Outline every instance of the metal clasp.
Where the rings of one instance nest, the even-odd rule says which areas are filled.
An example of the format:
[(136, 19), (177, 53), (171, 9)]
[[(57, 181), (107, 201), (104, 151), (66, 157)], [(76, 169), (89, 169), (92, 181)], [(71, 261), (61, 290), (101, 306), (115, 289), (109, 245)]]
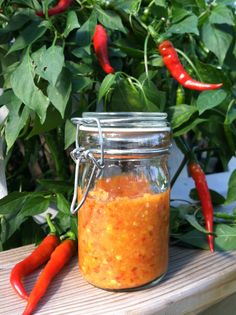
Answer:
[[(76, 134), (76, 146), (74, 150), (70, 154), (76, 165), (75, 168), (74, 191), (70, 209), (71, 213), (74, 214), (79, 210), (85, 201), (90, 189), (93, 178), (96, 173), (96, 177), (99, 177), (101, 171), (104, 167), (104, 155), (103, 138), (101, 126), (99, 119), (95, 118), (76, 118), (71, 121), (77, 125)], [(82, 125), (86, 126), (94, 122), (96, 122), (98, 130), (99, 136), (100, 154), (100, 158), (96, 159), (93, 154), (92, 149), (86, 150), (82, 147), (80, 147), (79, 142), (79, 138), (80, 126)], [(85, 162), (87, 161), (91, 161), (93, 165), (93, 168), (86, 188), (80, 201), (77, 201), (78, 195), (79, 170), (80, 162)]]

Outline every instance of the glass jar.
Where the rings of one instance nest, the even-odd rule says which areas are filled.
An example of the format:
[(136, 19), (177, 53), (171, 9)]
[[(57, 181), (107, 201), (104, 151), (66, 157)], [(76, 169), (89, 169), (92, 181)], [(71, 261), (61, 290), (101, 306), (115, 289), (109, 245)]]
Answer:
[(74, 194), (71, 207), (72, 214), (78, 211), (78, 234), (79, 268), (84, 278), (90, 283), (100, 288), (115, 291), (130, 291), (150, 287), (159, 282), (166, 272), (168, 263), (169, 215), (169, 177), (167, 163), (171, 134), (165, 113), (91, 113), (83, 113), (82, 118), (73, 118), (72, 120), (77, 126), (76, 147), (71, 154), (76, 164)]

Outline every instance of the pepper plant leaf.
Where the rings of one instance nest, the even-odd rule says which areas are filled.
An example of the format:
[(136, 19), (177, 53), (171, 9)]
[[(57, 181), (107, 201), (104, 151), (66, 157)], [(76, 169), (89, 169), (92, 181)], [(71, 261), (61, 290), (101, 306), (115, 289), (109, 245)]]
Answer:
[(188, 132), (192, 130), (200, 124), (209, 121), (206, 119), (197, 118), (195, 119), (191, 119), (191, 122), (188, 121), (186, 124), (181, 125), (181, 127), (174, 130), (174, 137), (178, 137), (182, 135), (187, 134), (187, 132)]
[(185, 104), (184, 104), (177, 106), (173, 106), (168, 109), (169, 116), (171, 120), (171, 125), (173, 129), (180, 127), (183, 124), (190, 119), (190, 118), (197, 110), (198, 109), (194, 106), (190, 106)]
[(34, 81), (34, 72), (31, 59), (27, 50), (24, 56), (22, 61), (20, 64), (12, 74), (10, 78), (11, 84), (15, 95), (27, 106), (31, 109), (35, 111), (39, 117), (42, 123), (45, 121), (47, 108), (49, 104), (49, 100), (35, 84)]
[(225, 119), (225, 124), (231, 124), (236, 118), (236, 106), (235, 102), (232, 102), (229, 106), (227, 110), (227, 111)]
[(116, 78), (116, 75), (112, 74), (108, 74), (104, 79), (101, 84), (99, 91), (98, 98), (98, 102), (100, 102), (103, 97), (107, 94), (109, 90), (115, 82)]
[(233, 39), (231, 34), (224, 31), (217, 27), (217, 26), (210, 23), (205, 23), (202, 28), (202, 38), (204, 43), (207, 48), (211, 51), (218, 57), (220, 64), (223, 64), (224, 59)]
[(46, 46), (44, 46), (37, 51), (33, 54), (32, 53), (32, 58), (35, 64), (35, 72), (41, 77), (48, 81), (49, 81), (52, 86), (55, 86), (57, 80), (62, 70), (64, 63), (64, 57), (63, 48), (59, 46), (55, 45), (54, 45), (46, 49)]
[(33, 216), (44, 212), (49, 206), (50, 202), (50, 198), (46, 197), (42, 195), (36, 195), (36, 197), (33, 193), (32, 196), (29, 196), (24, 203), (24, 204), (19, 214), (24, 217), (31, 216)]
[(31, 20), (33, 16), (35, 16), (34, 12), (31, 10), (26, 9), (24, 11), (16, 13), (5, 27), (0, 30), (0, 34), (2, 34), (18, 30), (22, 28), (25, 24)]
[(66, 38), (70, 33), (70, 32), (74, 30), (74, 29), (78, 29), (80, 27), (80, 23), (79, 22), (76, 14), (75, 11), (69, 11), (67, 15), (67, 19), (65, 31), (64, 32), (63, 34)]
[(234, 25), (235, 23), (233, 14), (231, 10), (224, 5), (223, 4), (219, 4), (219, 5), (214, 6), (210, 16), (209, 19), (210, 23), (213, 24), (225, 24)]
[(15, 41), (8, 52), (8, 54), (13, 52), (16, 51), (21, 50), (27, 47), (36, 41), (45, 34), (49, 26), (48, 22), (44, 21), (44, 22), (37, 21), (33, 21), (31, 24), (26, 27), (16, 39)]
[(97, 6), (96, 9), (97, 16), (100, 23), (105, 27), (112, 30), (116, 30), (126, 33), (126, 30), (119, 15), (114, 12), (115, 11), (107, 10), (103, 10), (101, 7)]
[(28, 196), (28, 193), (26, 192), (11, 192), (6, 196), (1, 199), (0, 200), (0, 214), (3, 215), (11, 214), (12, 212), (19, 211), (24, 203)]
[(167, 3), (166, 5), (166, 0), (155, 0), (155, 4), (158, 6), (166, 7)]
[[(214, 232), (216, 236), (215, 236), (214, 240), (215, 246), (215, 250), (220, 251), (236, 250), (236, 228), (225, 224), (215, 224)], [(208, 246), (207, 242), (206, 235), (197, 230), (193, 230), (189, 232), (178, 237), (178, 239), (190, 245), (200, 248), (205, 249), (209, 249)]]
[(171, 25), (167, 32), (168, 33), (179, 34), (192, 33), (198, 35), (199, 35), (198, 24), (198, 20), (197, 16), (193, 15), (192, 15), (190, 16), (189, 16), (179, 22), (175, 24)]
[(27, 140), (36, 135), (39, 135), (50, 131), (58, 127), (62, 126), (64, 122), (60, 114), (57, 109), (52, 106), (49, 106), (47, 111), (47, 115), (45, 120), (42, 124), (37, 116), (35, 118), (33, 127), (30, 132), (27, 136)]
[(62, 117), (63, 118), (64, 118), (64, 114), (65, 112), (66, 106), (70, 97), (71, 92), (72, 88), (71, 82), (69, 78), (69, 71), (65, 68), (64, 68), (59, 77), (55, 86), (51, 85), (49, 85), (47, 90), (48, 94), (48, 96), (53, 105), (60, 113)]
[[(216, 191), (215, 190), (209, 189), (210, 194), (213, 205), (220, 205), (224, 204), (225, 200), (225, 198), (220, 194)], [(192, 188), (189, 194), (190, 198), (194, 200), (199, 201), (199, 196), (197, 191), (194, 187), (193, 190)]]
[(229, 179), (228, 188), (227, 196), (226, 198), (226, 202), (224, 203), (228, 204), (232, 203), (236, 201), (236, 170), (234, 170), (231, 175)]
[(70, 145), (74, 143), (76, 134), (76, 128), (75, 124), (74, 124), (68, 119), (67, 118), (65, 125), (65, 129), (64, 144), (64, 148), (67, 149)]
[(221, 104), (225, 99), (227, 95), (227, 94), (224, 90), (220, 89), (218, 90), (202, 91), (204, 92), (200, 93), (197, 99), (196, 105), (198, 109), (200, 115), (204, 112)]
[(77, 30), (76, 35), (76, 41), (79, 45), (79, 47), (90, 46), (91, 42), (94, 32), (97, 22), (97, 16), (94, 10), (91, 14), (90, 16), (82, 26)]
[(29, 107), (23, 106), (23, 110), (21, 107), (22, 107), (22, 102), (15, 96), (13, 97), (16, 99), (12, 99), (10, 103), (7, 106), (9, 112), (5, 129), (5, 138), (7, 145), (7, 152), (10, 152), (9, 151), (15, 142), (20, 133), (20, 132), (24, 127), (29, 117), (30, 111)]
[(59, 193), (57, 193), (56, 196), (57, 207), (59, 211), (60, 211), (66, 215), (70, 215), (70, 206), (67, 200), (64, 196), (63, 194)]

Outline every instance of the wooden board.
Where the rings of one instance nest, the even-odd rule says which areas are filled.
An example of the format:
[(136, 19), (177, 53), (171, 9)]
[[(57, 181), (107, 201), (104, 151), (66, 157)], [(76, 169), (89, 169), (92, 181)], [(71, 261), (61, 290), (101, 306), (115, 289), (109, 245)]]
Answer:
[[(126, 314), (135, 315), (173, 315), (196, 314), (201, 310), (221, 300), (236, 291), (236, 252), (219, 252), (212, 254), (207, 251), (175, 247), (171, 247), (170, 252), (169, 268), (166, 276), (158, 285), (153, 288), (141, 291), (129, 293), (120, 293), (108, 292), (94, 287), (86, 282), (81, 276), (79, 272), (76, 258), (57, 276), (51, 285), (46, 295), (41, 301), (35, 314), (48, 315), (95, 315), (93, 314), (107, 315), (111, 314), (118, 315)], [(16, 296), (9, 284), (9, 275), (13, 266), (31, 252), (34, 246), (30, 245), (0, 253), (0, 315), (15, 315), (22, 314), (26, 302)], [(25, 288), (30, 291), (40, 270), (25, 278)]]

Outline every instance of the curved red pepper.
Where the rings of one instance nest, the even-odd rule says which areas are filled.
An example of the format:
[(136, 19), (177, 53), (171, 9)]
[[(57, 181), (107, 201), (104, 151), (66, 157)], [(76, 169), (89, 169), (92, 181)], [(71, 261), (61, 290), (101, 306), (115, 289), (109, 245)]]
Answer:
[(41, 273), (38, 278), (35, 285), (30, 294), (27, 305), (22, 315), (31, 315), (35, 308), (36, 308), (39, 301), (43, 296), (54, 277), (55, 277), (64, 266), (69, 261), (76, 251), (77, 243), (75, 240), (70, 239), (66, 239), (58, 246), (56, 248), (52, 254), (50, 259)]
[(100, 65), (104, 71), (104, 72), (108, 74), (110, 73), (114, 73), (114, 70), (110, 64), (110, 62), (108, 56), (108, 38), (107, 33), (105, 29), (102, 25), (97, 25), (93, 37), (93, 42), (95, 53)]
[(10, 277), (10, 282), (12, 287), (19, 296), (23, 299), (28, 299), (28, 295), (23, 285), (22, 280), (25, 276), (31, 273), (39, 267), (49, 259), (51, 254), (61, 241), (56, 235), (50, 234), (44, 238), (44, 239), (34, 251), (30, 255), (20, 262), (15, 265), (11, 272)]
[[(213, 233), (213, 207), (209, 190), (205, 175), (202, 169), (198, 163), (194, 162), (190, 162), (188, 166), (189, 171), (195, 183), (196, 188), (198, 193), (202, 208), (205, 221), (205, 225), (208, 232)], [(214, 250), (214, 238), (212, 234), (208, 234), (207, 237), (210, 250), (212, 253)]]
[[(62, 13), (68, 9), (72, 2), (72, 0), (59, 0), (57, 4), (53, 7), (48, 10), (48, 16), (51, 16)], [(45, 15), (43, 11), (39, 11), (35, 13), (40, 17), (44, 17)]]
[(163, 59), (163, 61), (165, 65), (171, 74), (173, 78), (175, 78), (180, 84), (186, 88), (194, 90), (202, 91), (207, 90), (211, 90), (220, 88), (223, 84), (222, 83), (216, 84), (203, 83), (193, 79), (186, 71), (181, 63), (179, 59), (176, 51), (174, 47), (170, 41), (166, 40), (159, 45), (159, 51)]

